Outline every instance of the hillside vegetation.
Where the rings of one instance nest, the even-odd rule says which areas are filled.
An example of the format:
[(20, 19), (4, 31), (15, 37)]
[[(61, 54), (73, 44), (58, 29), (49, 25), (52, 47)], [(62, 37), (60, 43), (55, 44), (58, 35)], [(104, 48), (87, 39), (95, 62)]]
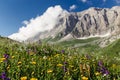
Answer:
[[(120, 65), (119, 63), (120, 59), (117, 57), (120, 57), (119, 54), (116, 58), (116, 51), (119, 52), (118, 48), (119, 46), (120, 40), (116, 41), (107, 47), (103, 49), (98, 49), (96, 45), (88, 44), (81, 47), (81, 46), (75, 48), (65, 47), (59, 45), (41, 44), (30, 44), (24, 45), (26, 44), (21, 44), (15, 41), (12, 41), (9, 39), (1, 37), (0, 42), (2, 42), (0, 49), (0, 79), (3, 80), (120, 80), (120, 74), (119, 76), (120, 70)], [(111, 57), (109, 57), (104, 54), (107, 54), (112, 48), (113, 54)], [(80, 41), (83, 43), (84, 43), (84, 41)], [(93, 50), (96, 49), (98, 50)]]

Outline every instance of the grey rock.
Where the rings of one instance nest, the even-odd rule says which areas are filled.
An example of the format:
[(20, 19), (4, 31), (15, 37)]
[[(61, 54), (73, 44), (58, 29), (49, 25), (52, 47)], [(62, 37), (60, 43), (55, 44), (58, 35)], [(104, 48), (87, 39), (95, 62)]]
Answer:
[[(114, 7), (110, 8), (112, 9), (106, 8), (95, 8), (93, 7), (88, 9), (81, 12), (71, 13), (64, 14), (60, 16), (59, 20), (59, 24), (58, 24), (52, 29), (48, 31), (42, 32), (41, 32), (35, 36), (27, 40), (36, 41), (42, 39), (49, 38), (53, 38), (51, 39), (58, 38), (59, 38), (59, 41), (68, 40), (74, 38), (78, 38), (76, 39), (83, 38), (88, 38), (92, 36), (93, 37), (97, 37), (95, 36), (99, 37), (103, 36), (105, 37), (103, 41), (104, 42), (103, 44), (101, 40), (101, 44), (104, 45), (107, 40), (111, 41), (111, 42), (115, 40), (120, 38), (120, 6), (116, 6)], [(106, 35), (107, 34), (109, 35)]]

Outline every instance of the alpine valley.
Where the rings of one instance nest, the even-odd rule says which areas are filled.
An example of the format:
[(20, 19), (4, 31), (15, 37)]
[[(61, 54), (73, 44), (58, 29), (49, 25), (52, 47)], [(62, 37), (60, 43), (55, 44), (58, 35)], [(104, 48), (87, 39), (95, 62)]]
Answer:
[(59, 15), (58, 23), (51, 29), (49, 30), (43, 31), (45, 32), (40, 32), (36, 35), (27, 39), (26, 42), (35, 42), (41, 40), (45, 42), (56, 43), (57, 41), (57, 43), (65, 41), (78, 40), (83, 40), (87, 39), (92, 38), (96, 38), (91, 40), (95, 42), (97, 42), (102, 47), (103, 47), (112, 42), (120, 38), (120, 8), (119, 6), (115, 6), (110, 9), (108, 8), (97, 8), (93, 7), (83, 11), (79, 12), (70, 12), (72, 13), (65, 12)]

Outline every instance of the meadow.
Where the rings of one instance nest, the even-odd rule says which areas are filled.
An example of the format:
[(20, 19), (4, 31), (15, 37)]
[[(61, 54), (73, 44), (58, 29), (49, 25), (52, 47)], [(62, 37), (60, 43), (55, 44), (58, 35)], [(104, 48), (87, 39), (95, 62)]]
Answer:
[[(109, 49), (108, 47), (104, 53), (101, 49), (101, 53), (96, 51), (86, 52), (82, 53), (82, 48), (71, 48), (67, 47), (67, 48), (61, 46), (45, 44), (30, 44), (28, 45), (16, 43), (12, 44), (13, 43), (9, 41), (9, 43), (5, 42), (3, 42), (1, 43), (0, 48), (0, 80), (120, 80), (120, 58), (119, 60), (120, 54), (118, 53), (113, 53), (111, 57), (109, 53), (107, 50), (111, 51), (110, 50), (112, 45), (109, 46)], [(3, 43), (5, 43), (5, 44), (1, 44)]]

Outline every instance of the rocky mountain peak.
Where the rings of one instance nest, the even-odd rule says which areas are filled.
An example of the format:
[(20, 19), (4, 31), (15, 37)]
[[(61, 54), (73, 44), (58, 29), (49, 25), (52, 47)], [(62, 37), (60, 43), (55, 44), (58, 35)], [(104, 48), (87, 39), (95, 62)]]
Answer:
[[(115, 36), (116, 36), (120, 35), (120, 6), (116, 6), (114, 7), (110, 8), (112, 9), (106, 8), (97, 8), (93, 7), (88, 9), (81, 12), (74, 12), (76, 13), (72, 12), (71, 13), (67, 12), (64, 12), (64, 14), (59, 15), (59, 19), (57, 19), (59, 23), (52, 28), (51, 30), (47, 31), (41, 32), (35, 36), (31, 38), (27, 39), (29, 40), (36, 41), (42, 39), (50, 38), (53, 39), (57, 39), (59, 41), (68, 40), (73, 38), (76, 39), (86, 38), (95, 37), (109, 37), (109, 38), (114, 35)], [(118, 38), (120, 37), (115, 37)]]

